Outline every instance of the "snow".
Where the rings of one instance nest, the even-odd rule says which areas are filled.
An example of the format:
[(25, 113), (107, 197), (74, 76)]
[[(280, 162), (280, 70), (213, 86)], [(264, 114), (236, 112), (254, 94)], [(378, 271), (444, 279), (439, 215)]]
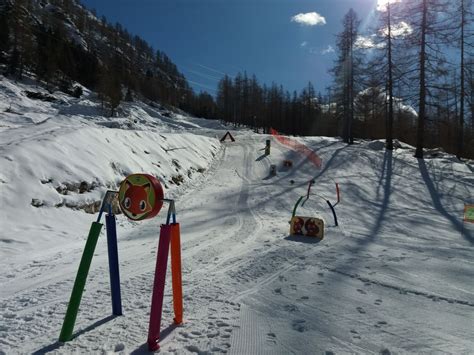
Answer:
[[(332, 137), (295, 138), (316, 152), (324, 161), (321, 169), (273, 138), (271, 156), (262, 155), (267, 136), (244, 129), (231, 131), (236, 141), (221, 144), (218, 140), (231, 127), (181, 114), (164, 115), (164, 110), (138, 102), (121, 104), (118, 117), (103, 118), (100, 104), (91, 91), (78, 100), (55, 92), (58, 101), (52, 103), (28, 99), (23, 91), (42, 91), (31, 82), (16, 83), (4, 78), (0, 81), (0, 266), (3, 271), (0, 275), (0, 353), (147, 353), (146, 340), (159, 227), (163, 222), (166, 208), (154, 219), (136, 223), (117, 215), (123, 316), (111, 317), (111, 308), (106, 239), (104, 234), (99, 238), (75, 328), (75, 339), (62, 345), (57, 341), (88, 230), (98, 214), (88, 214), (79, 207), (99, 201), (107, 189), (113, 189), (130, 172), (154, 173), (164, 184), (166, 197), (175, 199), (181, 230), (185, 323), (178, 327), (172, 325), (171, 279), (166, 282), (160, 353), (231, 353), (235, 354), (278, 353), (470, 353), (474, 347), (472, 336), (474, 301), (473, 268), (474, 226), (462, 222), (463, 203), (473, 203), (473, 161), (462, 162), (441, 151), (428, 152), (426, 161), (413, 158), (414, 148), (404, 144), (392, 153), (386, 152), (379, 141), (365, 141), (349, 146)], [(310, 199), (298, 210), (298, 214), (324, 218), (326, 228), (324, 240), (288, 236), (290, 214), (298, 197), (306, 194), (308, 181), (315, 178)], [(340, 225), (336, 227), (325, 200), (336, 201), (335, 182), (341, 187), (341, 202), (335, 207)], [(80, 194), (76, 187), (86, 181), (90, 190)], [(179, 186), (169, 181), (178, 174), (185, 180)], [(270, 164), (277, 164), (277, 176), (269, 176)], [(293, 168), (282, 168), (284, 159), (293, 160)]]

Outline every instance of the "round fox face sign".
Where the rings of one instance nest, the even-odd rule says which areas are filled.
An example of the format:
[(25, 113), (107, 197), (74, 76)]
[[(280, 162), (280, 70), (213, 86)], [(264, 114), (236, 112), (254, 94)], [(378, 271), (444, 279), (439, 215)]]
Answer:
[(129, 218), (133, 220), (143, 220), (156, 216), (162, 208), (164, 195), (162, 186), (156, 178), (147, 174), (132, 174), (127, 177), (120, 185), (118, 198), (120, 207), (123, 213)]

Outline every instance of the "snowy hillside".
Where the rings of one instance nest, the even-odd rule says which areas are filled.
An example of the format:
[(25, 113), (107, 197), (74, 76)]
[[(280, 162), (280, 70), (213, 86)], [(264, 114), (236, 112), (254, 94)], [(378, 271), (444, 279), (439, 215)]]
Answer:
[[(413, 159), (413, 148), (405, 145), (390, 154), (384, 151), (382, 141), (367, 141), (349, 146), (337, 139), (322, 137), (294, 138), (323, 158), (320, 170), (303, 156), (272, 139), (271, 155), (265, 156), (262, 149), (268, 137), (245, 130), (231, 131), (237, 142), (221, 144), (218, 140), (228, 129), (217, 122), (173, 114), (138, 102), (125, 104), (114, 119), (100, 117), (100, 104), (89, 91), (80, 99), (57, 96), (54, 102), (27, 98), (25, 91), (42, 91), (31, 83), (16, 84), (2, 77), (0, 88), (0, 269), (0, 354), (35, 353), (147, 353), (146, 341), (158, 235), (164, 212), (151, 221), (132, 222), (119, 214), (117, 227), (124, 316), (112, 318), (105, 234), (100, 237), (79, 312), (73, 341), (61, 345), (57, 341), (90, 223), (97, 218), (96, 206), (108, 188), (114, 189), (128, 173), (145, 172), (157, 176), (165, 185), (165, 196), (176, 199), (177, 216), (181, 226), (185, 324), (173, 327), (170, 279), (166, 285), (160, 353), (304, 354), (377, 353), (473, 353), (472, 327), (474, 316), (474, 225), (462, 224), (463, 203), (474, 203), (474, 162), (462, 162), (437, 150), (427, 154), (427, 160)], [(311, 198), (297, 211), (303, 215), (322, 217), (327, 225), (323, 241), (288, 235), (292, 209), (299, 196), (305, 195), (310, 179), (315, 179)], [(336, 201), (335, 182), (341, 187), (341, 202), (335, 207), (340, 226), (335, 226), (325, 199)], [(268, 175), (271, 164), (277, 164), (277, 176)], [(281, 167), (284, 159), (294, 162), (291, 168)]]
[[(138, 171), (145, 171), (159, 176), (167, 190), (186, 184), (206, 171), (219, 146), (217, 139), (182, 132), (183, 127), (190, 129), (198, 127), (199, 119), (183, 120), (180, 114), (172, 118), (162, 116), (160, 111), (141, 103), (131, 104), (123, 108), (123, 117), (111, 119), (100, 116), (100, 106), (94, 98), (95, 94), (88, 92), (83, 99), (72, 100), (65, 95), (56, 95), (57, 101), (53, 103), (30, 99), (25, 96), (26, 91), (42, 92), (41, 89), (27, 85), (17, 85), (4, 78), (0, 83), (0, 110), (2, 114), (0, 140), (2, 156), (2, 168), (0, 176), (2, 186), (1, 203), (3, 207), (2, 228), (6, 236), (17, 234), (17, 238), (3, 237), (5, 257), (12, 257), (37, 248), (38, 243), (51, 243), (48, 247), (83, 237), (71, 232), (84, 225), (86, 231), (91, 215), (75, 212), (80, 209), (90, 212), (97, 212), (106, 189), (115, 189), (126, 174)], [(29, 236), (34, 230), (35, 238)]]

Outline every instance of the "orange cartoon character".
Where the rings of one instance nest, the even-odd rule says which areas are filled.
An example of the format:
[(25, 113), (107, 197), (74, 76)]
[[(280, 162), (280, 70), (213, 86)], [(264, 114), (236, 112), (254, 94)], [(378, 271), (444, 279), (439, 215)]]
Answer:
[(121, 183), (118, 196), (120, 208), (127, 217), (133, 220), (141, 220), (151, 218), (157, 215), (163, 204), (163, 198), (164, 196), (163, 189), (159, 181), (153, 176), (146, 174), (131, 174)]
[(307, 233), (305, 234), (308, 236), (316, 236), (319, 234), (320, 230), (320, 229), (315, 219), (311, 218), (310, 218), (306, 220), (305, 227)]
[(299, 217), (295, 217), (292, 227), (292, 234), (301, 235), (303, 235), (303, 231), (304, 221), (303, 219)]

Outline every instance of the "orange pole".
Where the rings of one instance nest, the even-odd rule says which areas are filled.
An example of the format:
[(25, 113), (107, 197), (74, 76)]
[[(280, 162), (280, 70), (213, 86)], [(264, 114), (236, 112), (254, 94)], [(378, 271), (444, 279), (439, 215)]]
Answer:
[(182, 284), (181, 261), (180, 234), (180, 228), (179, 223), (171, 224), (171, 264), (172, 278), (173, 300), (174, 311), (175, 315), (174, 322), (177, 324), (181, 324), (183, 321), (183, 307)]

